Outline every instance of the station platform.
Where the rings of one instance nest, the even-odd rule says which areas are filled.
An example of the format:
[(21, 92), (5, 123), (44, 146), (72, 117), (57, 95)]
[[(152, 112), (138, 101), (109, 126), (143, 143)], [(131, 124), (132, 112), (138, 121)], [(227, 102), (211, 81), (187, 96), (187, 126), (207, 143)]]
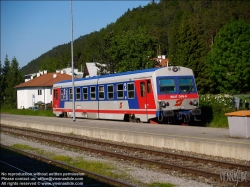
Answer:
[(44, 117), (29, 116), (19, 115), (1, 114), (0, 124), (20, 127), (33, 128), (35, 129), (51, 131), (63, 133), (69, 133), (119, 142), (123, 142), (135, 144), (167, 148), (180, 150), (215, 156), (218, 156), (243, 160), (250, 160), (250, 139), (246, 138), (239, 139), (230, 137), (229, 129), (221, 128), (196, 127), (192, 126), (183, 126), (160, 124), (137, 123), (103, 120), (81, 119), (77, 118), (75, 122), (70, 118)]

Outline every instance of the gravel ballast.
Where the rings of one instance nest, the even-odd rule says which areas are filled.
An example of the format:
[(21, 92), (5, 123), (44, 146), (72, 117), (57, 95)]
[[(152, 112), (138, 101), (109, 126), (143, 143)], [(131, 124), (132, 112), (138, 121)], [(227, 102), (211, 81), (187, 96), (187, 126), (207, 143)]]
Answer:
[[(108, 163), (116, 167), (118, 169), (115, 172), (119, 173), (122, 169), (122, 171), (126, 171), (126, 173), (129, 177), (127, 182), (129, 183), (136, 180), (141, 182), (142, 183), (151, 183), (156, 182), (167, 183), (171, 183), (177, 186), (182, 187), (206, 187), (213, 186), (211, 183), (211, 185), (203, 183), (198, 182), (193, 180), (188, 180), (184, 178), (180, 178), (178, 177), (172, 176), (163, 172), (158, 172), (148, 169), (135, 167), (131, 165), (116, 161), (112, 160), (112, 159), (94, 156), (87, 153), (81, 153), (70, 151), (56, 147), (54, 147), (39, 143), (18, 138), (1, 133), (1, 144), (9, 146), (11, 146), (14, 144), (22, 144), (27, 145), (31, 147), (46, 151), (46, 152), (50, 152), (54, 154), (68, 156), (74, 158), (81, 157), (86, 160), (91, 161), (97, 161), (101, 162)], [(142, 185), (141, 183), (140, 186)]]

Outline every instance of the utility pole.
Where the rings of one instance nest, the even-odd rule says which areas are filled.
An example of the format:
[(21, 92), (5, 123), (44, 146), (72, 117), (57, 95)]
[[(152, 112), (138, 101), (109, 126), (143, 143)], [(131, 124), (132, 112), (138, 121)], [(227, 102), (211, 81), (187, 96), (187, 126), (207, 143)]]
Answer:
[(70, 5), (71, 9), (71, 52), (72, 68), (72, 96), (73, 94), (72, 101), (72, 108), (73, 118), (73, 122), (77, 121), (76, 120), (75, 117), (75, 96), (74, 81), (74, 66), (73, 51), (73, 21), (72, 6), (72, 0), (70, 2), (71, 7)]

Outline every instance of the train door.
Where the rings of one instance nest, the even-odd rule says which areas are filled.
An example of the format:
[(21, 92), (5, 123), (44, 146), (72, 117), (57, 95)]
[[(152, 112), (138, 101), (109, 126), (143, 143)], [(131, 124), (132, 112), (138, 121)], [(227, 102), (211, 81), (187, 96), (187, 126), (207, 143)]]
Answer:
[(53, 91), (53, 108), (59, 108), (60, 106), (60, 98), (59, 100), (60, 94), (60, 89), (58, 88), (54, 88)]
[(150, 109), (154, 109), (155, 107), (154, 97), (153, 94), (151, 81), (150, 79), (146, 79), (144, 80), (140, 80), (136, 81), (137, 94), (139, 107), (140, 109), (144, 109), (142, 111), (143, 114), (146, 114), (147, 121), (148, 119), (148, 114), (152, 113)]

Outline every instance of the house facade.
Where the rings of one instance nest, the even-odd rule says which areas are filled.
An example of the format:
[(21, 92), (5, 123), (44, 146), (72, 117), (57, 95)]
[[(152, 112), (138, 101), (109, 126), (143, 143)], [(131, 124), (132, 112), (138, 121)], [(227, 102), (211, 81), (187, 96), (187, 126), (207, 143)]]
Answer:
[(37, 72), (37, 77), (26, 82), (20, 84), (14, 87), (17, 89), (17, 109), (21, 109), (25, 108), (26, 109), (35, 105), (35, 103), (39, 103), (38, 102), (46, 104), (52, 102), (52, 98), (53, 92), (52, 88), (54, 83), (59, 82), (64, 80), (68, 80), (72, 79), (72, 76), (64, 73), (65, 72), (56, 73), (52, 73), (42, 72), (44, 73), (39, 72), (38, 74)]

